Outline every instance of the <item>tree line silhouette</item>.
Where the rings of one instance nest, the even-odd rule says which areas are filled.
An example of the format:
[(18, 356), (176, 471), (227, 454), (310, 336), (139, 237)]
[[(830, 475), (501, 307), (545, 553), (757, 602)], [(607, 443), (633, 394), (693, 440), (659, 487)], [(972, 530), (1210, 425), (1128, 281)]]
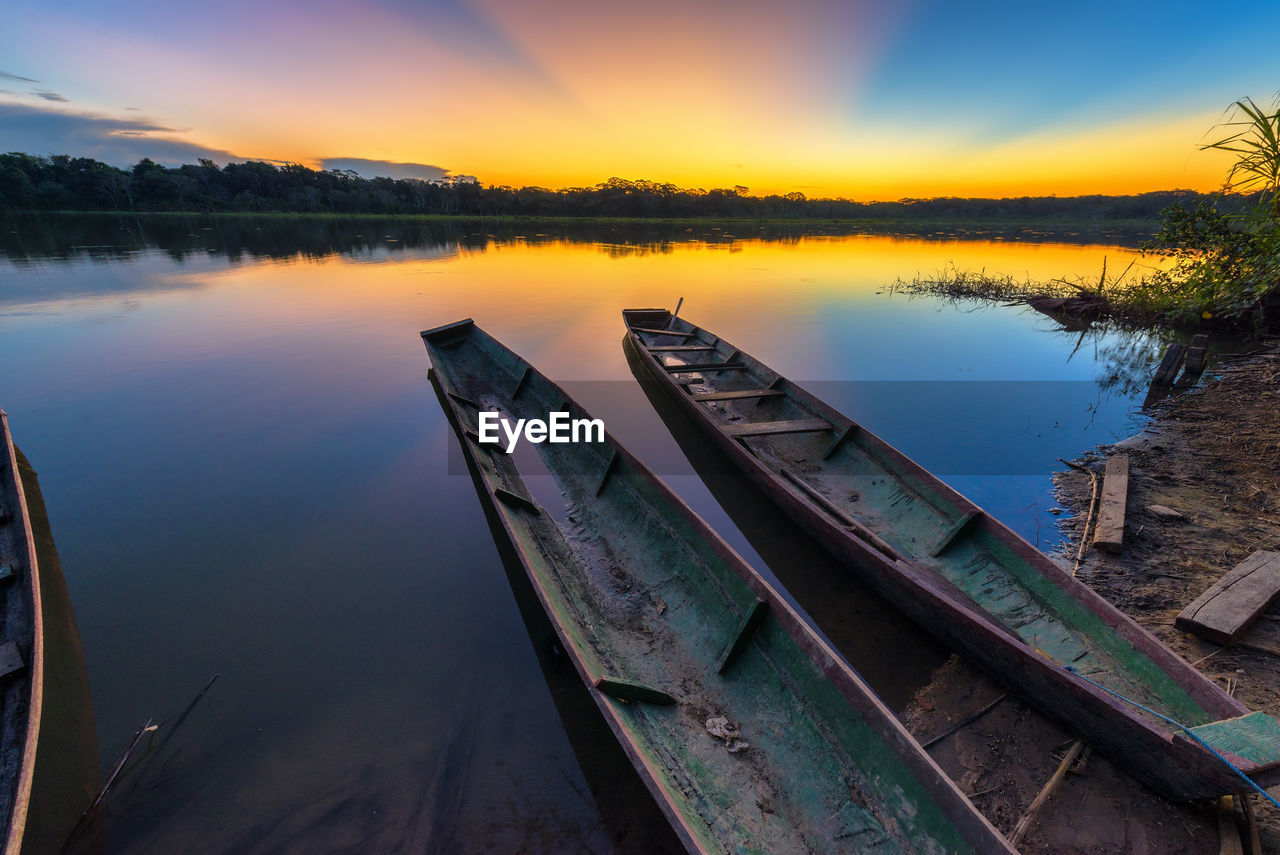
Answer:
[(417, 179), (365, 178), (350, 170), (316, 170), (300, 165), (250, 161), (219, 166), (207, 159), (170, 169), (145, 158), (126, 170), (90, 158), (0, 153), (0, 211), (151, 211), (330, 213), (335, 214), (422, 214), (485, 217), (522, 216), (565, 217), (884, 220), (1154, 220), (1170, 205), (1190, 206), (1214, 198), (1219, 207), (1244, 208), (1246, 199), (1176, 190), (1119, 196), (909, 199), (863, 202), (839, 198), (810, 199), (800, 192), (753, 196), (746, 187), (707, 190), (680, 188), (671, 183), (613, 178), (592, 187), (553, 189), (538, 187), (484, 186), (473, 178)]

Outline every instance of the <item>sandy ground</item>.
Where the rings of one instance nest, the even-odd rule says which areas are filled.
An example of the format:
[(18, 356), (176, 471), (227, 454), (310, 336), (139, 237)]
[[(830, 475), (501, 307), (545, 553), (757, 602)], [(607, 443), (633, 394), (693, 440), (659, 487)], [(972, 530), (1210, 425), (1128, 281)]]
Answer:
[[(1124, 551), (1118, 556), (1087, 550), (1078, 576), (1253, 709), (1280, 716), (1280, 606), (1264, 615), (1241, 644), (1223, 649), (1174, 628), (1175, 615), (1227, 571), (1257, 549), (1280, 549), (1280, 346), (1231, 363), (1218, 380), (1155, 405), (1153, 423), (1140, 435), (1076, 461), (1101, 473), (1107, 455), (1123, 450), (1131, 456), (1131, 469)], [(1020, 847), (1027, 853), (1210, 853), (1219, 851), (1219, 817), (1214, 803), (1170, 804), (1097, 756), (1088, 756), (1082, 767), (1067, 775), (1040, 812)], [(1007, 696), (974, 721), (929, 747), (932, 755), (999, 829), (1008, 834), (1059, 764), (1075, 737)], [(955, 658), (916, 697), (905, 715), (909, 729), (923, 742), (948, 732), (1004, 694), (1004, 689)], [(1069, 470), (1054, 477), (1060, 504), (1073, 514), (1061, 526), (1077, 545), (1089, 504), (1091, 479), (1083, 472)], [(1280, 813), (1256, 796), (1249, 797), (1258, 819), (1262, 852), (1280, 853)], [(1249, 834), (1237, 799), (1236, 813), (1245, 852), (1250, 852)], [(1156, 504), (1179, 512), (1175, 517), (1148, 510)]]

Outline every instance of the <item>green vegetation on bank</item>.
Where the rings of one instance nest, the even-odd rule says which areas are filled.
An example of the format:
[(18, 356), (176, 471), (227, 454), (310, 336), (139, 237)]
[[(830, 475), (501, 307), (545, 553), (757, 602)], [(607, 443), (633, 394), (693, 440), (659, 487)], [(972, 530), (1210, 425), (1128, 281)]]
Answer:
[[(1231, 119), (1223, 125), (1228, 135), (1201, 148), (1227, 151), (1237, 155), (1221, 194), (1195, 201), (1195, 205), (1174, 204), (1161, 213), (1161, 227), (1143, 249), (1152, 254), (1169, 259), (1169, 263), (1147, 274), (1134, 274), (1131, 266), (1109, 279), (1105, 265), (1097, 283), (1066, 281), (1034, 282), (951, 269), (930, 277), (895, 283), (898, 290), (934, 293), (955, 297), (1024, 302), (1056, 316), (1086, 321), (1106, 317), (1139, 324), (1164, 323), (1180, 326), (1209, 326), (1261, 330), (1280, 330), (1280, 98), (1269, 112), (1248, 98), (1234, 104)], [(1241, 208), (1239, 200), (1248, 198), (1249, 204)]]
[[(996, 199), (937, 198), (863, 202), (841, 199), (810, 199), (801, 193), (753, 196), (746, 187), (707, 190), (679, 188), (672, 184), (615, 178), (592, 187), (557, 189), (534, 187), (485, 186), (473, 180), (367, 179), (351, 171), (315, 170), (296, 164), (279, 166), (264, 162), (230, 163), (220, 167), (208, 160), (169, 169), (146, 158), (127, 171), (89, 158), (0, 153), (0, 211), (115, 211), (254, 212), (577, 218), (771, 220), (973, 223), (992, 222), (1155, 222), (1161, 210), (1173, 204), (1196, 204), (1209, 198), (1193, 191), (1175, 190), (1124, 196), (1030, 197)], [(1247, 208), (1247, 199), (1234, 197), (1216, 202), (1236, 210)]]

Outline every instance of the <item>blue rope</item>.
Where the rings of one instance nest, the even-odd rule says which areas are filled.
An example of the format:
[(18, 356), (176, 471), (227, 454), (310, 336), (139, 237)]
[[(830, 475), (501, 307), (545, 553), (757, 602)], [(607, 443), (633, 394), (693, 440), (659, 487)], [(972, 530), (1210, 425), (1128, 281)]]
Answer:
[(1280, 810), (1280, 802), (1197, 734), (1185, 725), (1111, 689), (1087, 677), (1070, 665), (1063, 665), (1065, 669), (1081, 679), (1127, 703), (1179, 729), (1197, 743), (1206, 749), (1229, 768), (1254, 790), (1259, 793), (1274, 806)]

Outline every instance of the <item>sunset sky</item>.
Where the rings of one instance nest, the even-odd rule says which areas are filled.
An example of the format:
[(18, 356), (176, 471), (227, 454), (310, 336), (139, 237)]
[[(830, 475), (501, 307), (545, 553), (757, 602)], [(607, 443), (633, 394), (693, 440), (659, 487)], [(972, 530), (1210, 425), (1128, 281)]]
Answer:
[(87, 155), (125, 166), (145, 155), (166, 163), (257, 158), (404, 176), (474, 175), (485, 184), (581, 186), (616, 176), (707, 188), (746, 185), (753, 193), (788, 192), (866, 199), (960, 195), (1123, 193), (1178, 187), (1214, 190), (1226, 173), (1223, 156), (1197, 151), (1231, 102), (1246, 95), (1269, 105), (1280, 86), (1280, 54), (1271, 46), (1280, 27), (1280, 4), (1270, 0), (1215, 7), (1203, 2), (951, 3), (923, 0), (894, 4), (864, 0), (647, 0), (643, 2), (496, 0), (187, 3), (133, 0), (31, 4), (0, 0), (0, 150)]

